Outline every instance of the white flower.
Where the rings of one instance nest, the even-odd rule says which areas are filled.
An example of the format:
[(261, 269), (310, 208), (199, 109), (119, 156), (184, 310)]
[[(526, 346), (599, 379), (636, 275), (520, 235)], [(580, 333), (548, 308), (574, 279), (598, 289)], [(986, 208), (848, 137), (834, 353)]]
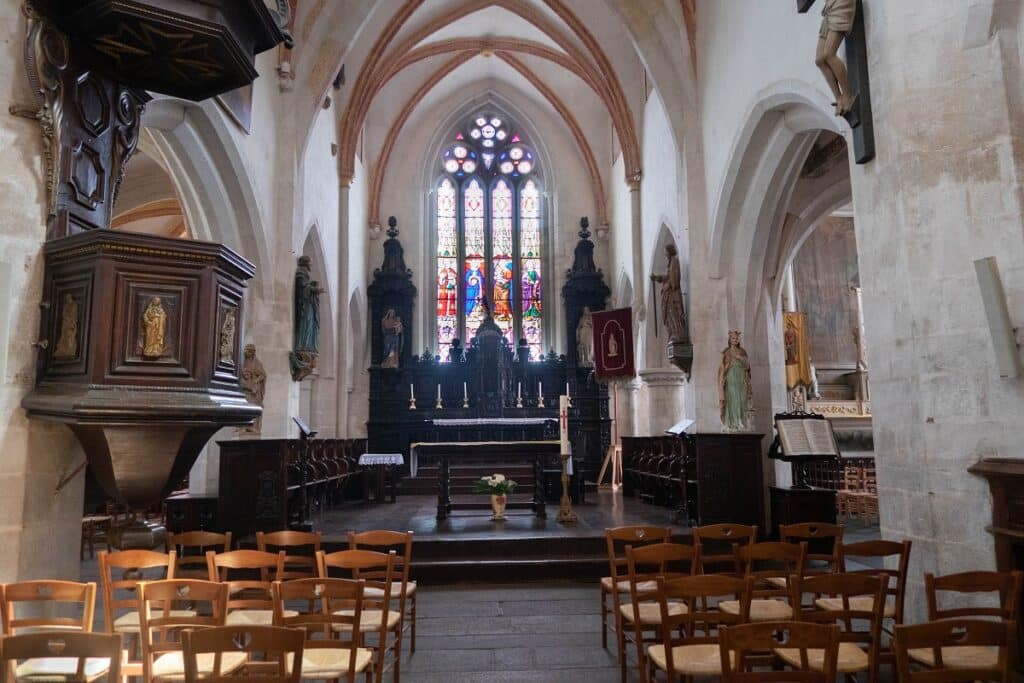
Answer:
[(504, 482), (506, 479), (505, 475), (500, 474), (497, 474), (493, 475), (493, 480), (498, 483)]

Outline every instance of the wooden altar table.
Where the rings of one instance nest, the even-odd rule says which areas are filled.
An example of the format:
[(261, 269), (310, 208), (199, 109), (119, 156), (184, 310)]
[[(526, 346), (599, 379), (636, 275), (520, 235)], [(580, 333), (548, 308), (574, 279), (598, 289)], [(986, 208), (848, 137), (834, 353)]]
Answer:
[(544, 518), (546, 514), (543, 486), (545, 465), (550, 461), (559, 462), (560, 441), (554, 440), (540, 441), (500, 441), (416, 443), (412, 446), (420, 456), (430, 456), (436, 459), (438, 470), (437, 520), (447, 519), (453, 509), (484, 509), (490, 507), (490, 503), (452, 503), (450, 489), (452, 461), (472, 461), (476, 464), (491, 462), (506, 463), (511, 460), (522, 460), (531, 461), (534, 467), (535, 483), (531, 508), (537, 517)]

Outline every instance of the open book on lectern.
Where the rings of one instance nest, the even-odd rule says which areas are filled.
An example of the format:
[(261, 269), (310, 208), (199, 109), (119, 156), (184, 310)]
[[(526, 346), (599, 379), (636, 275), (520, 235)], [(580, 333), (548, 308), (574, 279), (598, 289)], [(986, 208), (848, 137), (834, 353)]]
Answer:
[(841, 457), (830, 420), (817, 415), (776, 415), (776, 426), (783, 459), (819, 459)]

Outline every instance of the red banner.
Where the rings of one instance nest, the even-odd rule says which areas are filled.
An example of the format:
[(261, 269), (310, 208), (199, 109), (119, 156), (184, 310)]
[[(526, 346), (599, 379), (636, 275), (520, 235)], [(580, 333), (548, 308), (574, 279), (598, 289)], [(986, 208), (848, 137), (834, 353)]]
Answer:
[(622, 378), (632, 379), (635, 375), (635, 362), (632, 315), (632, 308), (624, 308), (607, 311), (594, 312), (593, 316), (596, 377), (600, 381)]

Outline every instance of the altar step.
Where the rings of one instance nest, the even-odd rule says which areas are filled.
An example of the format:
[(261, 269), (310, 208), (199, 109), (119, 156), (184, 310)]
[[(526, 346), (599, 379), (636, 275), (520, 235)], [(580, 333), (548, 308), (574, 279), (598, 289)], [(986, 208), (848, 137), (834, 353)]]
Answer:
[[(590, 532), (586, 537), (563, 536), (505, 537), (499, 533), (487, 538), (447, 539), (418, 539), (414, 541), (412, 577), (421, 584), (492, 583), (559, 580), (596, 581), (608, 574), (609, 568), (603, 532)], [(680, 535), (673, 538), (679, 542), (690, 542), (689, 535)], [(548, 508), (548, 515), (553, 518), (559, 510), (555, 505)], [(325, 549), (332, 550), (329, 543), (325, 542)]]

